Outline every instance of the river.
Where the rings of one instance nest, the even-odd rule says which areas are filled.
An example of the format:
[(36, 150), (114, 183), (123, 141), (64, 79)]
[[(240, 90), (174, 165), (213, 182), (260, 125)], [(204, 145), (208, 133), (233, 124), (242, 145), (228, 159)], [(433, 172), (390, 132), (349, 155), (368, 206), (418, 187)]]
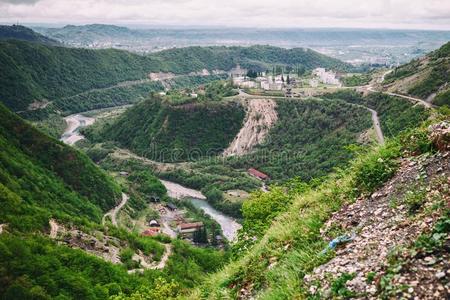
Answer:
[(187, 188), (179, 184), (164, 180), (160, 180), (166, 188), (170, 197), (178, 199), (187, 199), (197, 208), (201, 209), (208, 215), (212, 218), (221, 226), (223, 234), (229, 241), (233, 241), (237, 236), (237, 232), (242, 226), (234, 219), (220, 212), (215, 209), (206, 201), (206, 197), (199, 191), (193, 189)]
[[(178, 199), (189, 199), (195, 207), (201, 209), (221, 226), (223, 234), (229, 241), (233, 241), (237, 236), (237, 232), (242, 226), (234, 219), (216, 210), (206, 201), (206, 197), (199, 191), (185, 187), (176, 183), (164, 180), (160, 180), (166, 188), (170, 197)], [(79, 131), (80, 128), (91, 125), (95, 122), (95, 118), (83, 116), (82, 114), (74, 114), (64, 118), (67, 123), (67, 127), (60, 139), (62, 141), (67, 144), (72, 145), (78, 141), (84, 139), (84, 137)]]
[(70, 115), (64, 118), (67, 124), (67, 127), (60, 139), (63, 142), (70, 145), (74, 145), (78, 141), (85, 139), (83, 135), (79, 133), (79, 129), (93, 124), (95, 122), (95, 118), (87, 117), (80, 114), (73, 114), (75, 115)]

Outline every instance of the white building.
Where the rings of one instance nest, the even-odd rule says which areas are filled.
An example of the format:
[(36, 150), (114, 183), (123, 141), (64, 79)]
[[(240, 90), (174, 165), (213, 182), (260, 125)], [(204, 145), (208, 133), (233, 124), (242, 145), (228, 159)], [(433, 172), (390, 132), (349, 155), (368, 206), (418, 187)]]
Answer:
[(330, 70), (331, 71), (326, 71), (326, 69), (322, 68), (316, 68), (313, 72), (312, 74), (316, 76), (321, 82), (325, 84), (336, 85), (340, 86), (341, 84), (339, 80), (337, 79), (336, 74), (334, 71)]

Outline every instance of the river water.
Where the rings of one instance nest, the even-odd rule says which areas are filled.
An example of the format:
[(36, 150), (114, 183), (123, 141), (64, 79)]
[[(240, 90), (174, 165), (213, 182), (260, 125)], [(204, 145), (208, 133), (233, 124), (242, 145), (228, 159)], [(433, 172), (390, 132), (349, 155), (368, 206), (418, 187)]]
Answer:
[(197, 208), (201, 209), (218, 223), (219, 223), (222, 229), (223, 234), (229, 241), (233, 241), (237, 236), (237, 232), (242, 226), (233, 219), (227, 216), (213, 208), (209, 203), (204, 200), (192, 198), (188, 198), (191, 203)]
[[(229, 241), (233, 241), (237, 236), (237, 232), (242, 226), (234, 219), (216, 210), (206, 201), (206, 197), (199, 191), (185, 187), (176, 183), (164, 180), (160, 180), (166, 188), (170, 197), (178, 199), (188, 199), (197, 208), (201, 209), (221, 226), (223, 234)], [(87, 117), (80, 114), (75, 114), (64, 118), (68, 125), (60, 140), (67, 144), (72, 145), (78, 141), (84, 139), (84, 137), (79, 131), (80, 128), (91, 125), (95, 122), (95, 118)]]
[(229, 241), (233, 241), (237, 235), (237, 231), (241, 228), (240, 224), (236, 222), (236, 220), (220, 212), (215, 209), (206, 201), (206, 197), (199, 191), (187, 188), (179, 184), (164, 180), (160, 180), (166, 188), (170, 197), (178, 199), (187, 199), (197, 208), (201, 209), (208, 215), (212, 218), (221, 226), (223, 234)]
[(64, 119), (67, 123), (67, 127), (60, 139), (63, 142), (70, 145), (74, 145), (78, 141), (84, 139), (84, 136), (79, 133), (79, 129), (93, 124), (95, 122), (95, 118), (87, 117), (80, 114), (76, 114), (65, 117)]

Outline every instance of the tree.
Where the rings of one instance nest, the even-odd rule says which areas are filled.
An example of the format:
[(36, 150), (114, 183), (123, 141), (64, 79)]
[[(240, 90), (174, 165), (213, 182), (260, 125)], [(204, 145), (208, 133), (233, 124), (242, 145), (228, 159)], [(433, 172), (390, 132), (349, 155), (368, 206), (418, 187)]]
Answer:
[(200, 243), (205, 244), (208, 242), (207, 235), (207, 231), (205, 227), (203, 227), (194, 232), (193, 237), (193, 241), (196, 243)]
[(287, 84), (290, 84), (290, 77), (288, 73), (287, 78)]
[(247, 75), (247, 77), (254, 78), (255, 78), (259, 75), (258, 74), (256, 71), (252, 70), (248, 70)]

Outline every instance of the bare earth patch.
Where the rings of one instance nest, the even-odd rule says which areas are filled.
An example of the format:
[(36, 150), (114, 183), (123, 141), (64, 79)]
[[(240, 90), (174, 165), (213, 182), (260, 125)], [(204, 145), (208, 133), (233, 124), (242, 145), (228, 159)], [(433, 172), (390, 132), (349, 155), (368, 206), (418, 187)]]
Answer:
[(257, 145), (262, 142), (263, 142), (269, 130), (276, 122), (278, 118), (276, 110), (276, 102), (271, 99), (250, 99), (247, 103), (247, 115), (243, 126), (228, 148), (223, 153), (224, 156), (241, 155), (248, 153)]

